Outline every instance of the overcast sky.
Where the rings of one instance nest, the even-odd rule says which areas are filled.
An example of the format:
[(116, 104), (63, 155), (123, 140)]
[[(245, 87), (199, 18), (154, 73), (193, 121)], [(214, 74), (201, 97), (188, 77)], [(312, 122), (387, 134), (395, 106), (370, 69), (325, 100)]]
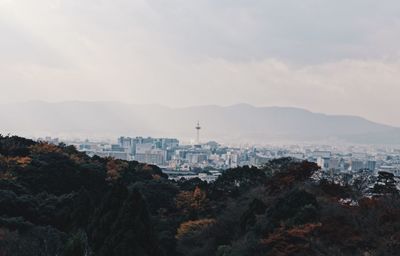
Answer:
[(33, 100), (57, 101), (74, 100), (102, 100), (132, 103), (156, 103), (174, 107), (209, 104), (226, 105), (238, 103), (248, 103), (258, 106), (296, 106), (318, 112), (360, 115), (375, 121), (400, 126), (400, 0), (274, 0), (34, 0), (0, 0), (0, 103)]

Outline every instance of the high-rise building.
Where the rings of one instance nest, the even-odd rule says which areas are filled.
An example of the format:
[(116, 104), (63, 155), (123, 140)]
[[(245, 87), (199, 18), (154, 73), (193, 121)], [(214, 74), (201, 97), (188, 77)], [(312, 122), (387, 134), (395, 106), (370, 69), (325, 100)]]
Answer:
[(146, 163), (158, 165), (164, 165), (166, 162), (167, 153), (165, 150), (154, 148), (156, 147), (152, 144), (148, 143), (144, 144), (140, 144), (136, 145), (136, 152), (135, 159), (136, 161)]
[(370, 171), (375, 171), (376, 167), (376, 161), (372, 160), (368, 160), (365, 167), (367, 169)]
[(121, 146), (119, 147), (127, 148), (127, 149), (132, 147), (132, 138), (128, 137), (122, 137), (118, 138), (118, 144)]
[(143, 148), (139, 145), (145, 145), (143, 147), (148, 148), (150, 144), (152, 148), (154, 148), (166, 150), (171, 150), (179, 147), (179, 140), (172, 138), (155, 138), (147, 137), (149, 138), (137, 137), (133, 138), (129, 137), (121, 137), (118, 139), (118, 143), (120, 147), (125, 149), (133, 156), (137, 154), (137, 149)]
[(359, 160), (351, 160), (351, 171), (357, 171), (361, 170), (365, 168), (364, 162)]

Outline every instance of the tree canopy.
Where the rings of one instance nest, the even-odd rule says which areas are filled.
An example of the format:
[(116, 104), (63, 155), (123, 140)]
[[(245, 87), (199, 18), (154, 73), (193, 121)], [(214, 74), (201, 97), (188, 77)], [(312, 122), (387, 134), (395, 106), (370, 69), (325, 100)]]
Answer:
[(88, 256), (160, 255), (171, 256), (218, 255), (222, 256), (247, 255), (397, 255), (400, 249), (400, 201), (397, 188), (397, 180), (392, 173), (380, 172), (368, 197), (361, 194), (367, 190), (363, 180), (349, 184), (335, 183), (326, 179), (316, 180), (312, 176), (320, 171), (315, 163), (287, 158), (270, 161), (262, 168), (246, 166), (228, 170), (213, 183), (207, 183), (198, 179), (172, 181), (156, 166), (138, 162), (88, 156), (72, 147), (61, 144), (57, 146), (13, 136), (0, 136), (0, 255), (9, 256), (39, 255)]

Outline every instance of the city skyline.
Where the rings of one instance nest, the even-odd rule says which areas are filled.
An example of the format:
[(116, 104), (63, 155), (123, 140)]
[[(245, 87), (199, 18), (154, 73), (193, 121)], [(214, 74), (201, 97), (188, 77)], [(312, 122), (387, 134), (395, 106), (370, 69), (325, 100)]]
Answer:
[[(247, 166), (254, 166), (261, 168), (272, 159), (288, 158), (313, 162), (317, 164), (326, 176), (331, 178), (335, 176), (340, 179), (343, 175), (375, 175), (380, 171), (388, 171), (399, 177), (400, 171), (399, 147), (356, 145), (278, 145), (271, 145), (263, 146), (249, 145), (233, 146), (220, 144), (216, 142), (210, 142), (186, 144), (174, 138), (134, 137), (122, 136), (112, 142), (84, 140), (62, 141), (63, 143), (73, 146), (78, 150), (91, 156), (108, 157), (130, 161), (136, 161), (159, 166), (164, 172), (170, 175), (170, 179), (178, 180), (182, 178), (188, 179), (197, 178), (209, 182), (215, 181), (225, 169)], [(47, 137), (38, 140), (56, 145), (61, 142), (58, 138)]]
[(0, 0), (0, 256), (123, 256), (140, 255), (147, 256), (322, 255), (365, 256), (398, 255), (400, 250), (400, 33), (400, 0), (350, 0), (73, 0)]
[[(390, 126), (373, 122), (363, 118), (354, 116), (330, 115), (311, 112), (303, 109), (284, 107), (256, 107), (246, 104), (241, 104), (224, 107), (214, 105), (185, 108), (170, 108), (159, 105), (133, 105), (114, 102), (80, 102), (75, 101), (57, 103), (35, 102), (16, 104), (3, 104), (0, 110), (0, 117), (3, 121), (2, 130), (3, 134), (14, 134), (23, 136), (34, 137), (52, 136), (64, 138), (112, 138), (119, 135), (139, 136), (174, 137), (187, 141), (196, 139), (195, 126), (199, 120), (202, 128), (202, 140), (214, 140), (226, 143), (251, 143), (255, 144), (284, 143), (301, 143), (305, 142), (324, 143), (400, 144), (399, 140), (400, 128)], [(25, 116), (21, 119), (16, 119), (15, 116)]]

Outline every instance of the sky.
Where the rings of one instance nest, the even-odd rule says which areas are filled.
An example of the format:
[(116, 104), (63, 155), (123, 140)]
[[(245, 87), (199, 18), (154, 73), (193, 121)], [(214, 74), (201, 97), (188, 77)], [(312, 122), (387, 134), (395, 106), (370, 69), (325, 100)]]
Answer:
[(221, 105), (247, 103), (257, 106), (293, 106), (324, 113), (358, 115), (382, 123), (400, 126), (400, 15), (400, 1), (396, 0), (274, 0), (34, 0), (0, 0), (0, 103), (6, 103), (39, 100), (54, 102), (75, 100), (88, 101), (116, 101), (139, 104), (159, 104), (175, 107), (212, 104)]

